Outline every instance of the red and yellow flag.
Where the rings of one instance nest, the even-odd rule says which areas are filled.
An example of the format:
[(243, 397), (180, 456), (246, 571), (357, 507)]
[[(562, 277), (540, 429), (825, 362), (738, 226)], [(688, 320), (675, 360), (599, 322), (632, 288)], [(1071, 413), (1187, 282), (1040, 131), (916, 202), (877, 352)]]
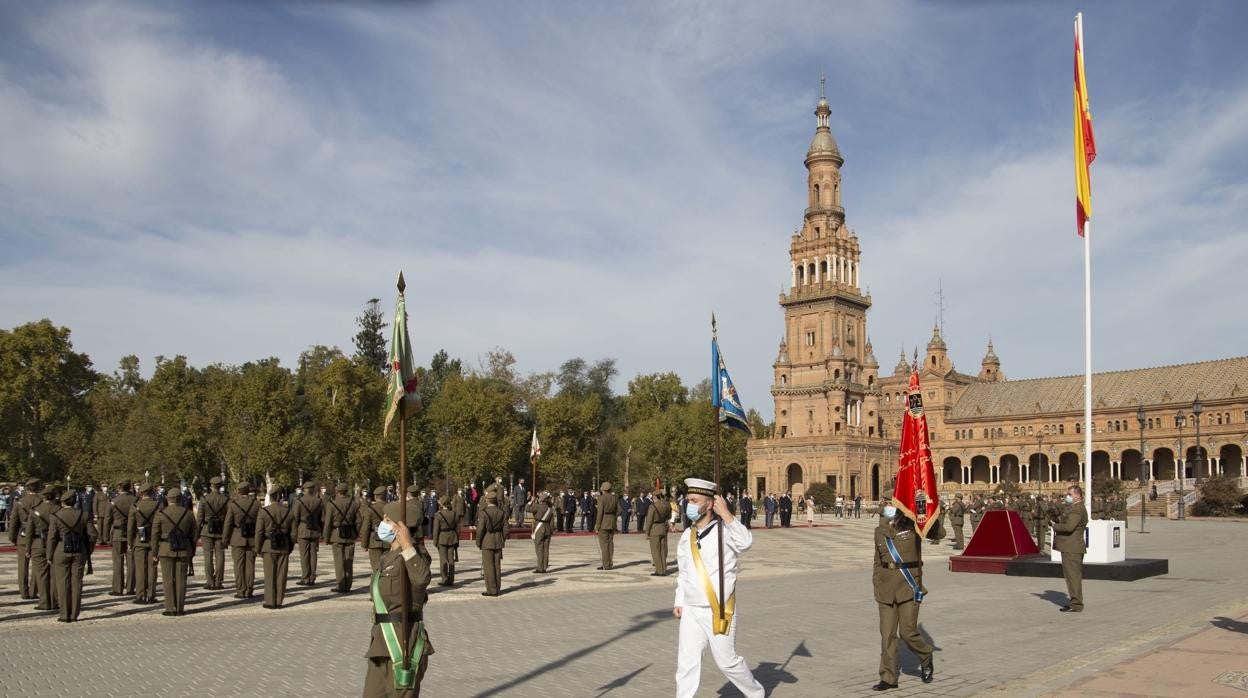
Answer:
[(924, 537), (939, 518), (941, 505), (930, 448), (927, 421), (923, 409), (919, 377), (916, 366), (910, 377), (903, 417), (899, 463), (892, 502), (900, 511), (913, 520), (920, 535)]
[(1076, 16), (1075, 26), (1074, 77), (1074, 143), (1076, 191), (1077, 197), (1076, 209), (1078, 232), (1081, 237), (1085, 234), (1085, 223), (1091, 218), (1091, 200), (1089, 168), (1096, 156), (1096, 151), (1087, 93), (1082, 46), (1082, 17), (1081, 13)]

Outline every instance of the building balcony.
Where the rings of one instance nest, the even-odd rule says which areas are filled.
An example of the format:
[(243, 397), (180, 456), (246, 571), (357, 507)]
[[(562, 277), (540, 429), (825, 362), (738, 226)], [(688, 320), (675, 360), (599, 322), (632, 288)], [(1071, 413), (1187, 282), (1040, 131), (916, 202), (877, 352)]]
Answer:
[(840, 206), (828, 204), (809, 207), (805, 210), (805, 216), (809, 217), (813, 215), (830, 215), (844, 219), (844, 209)]

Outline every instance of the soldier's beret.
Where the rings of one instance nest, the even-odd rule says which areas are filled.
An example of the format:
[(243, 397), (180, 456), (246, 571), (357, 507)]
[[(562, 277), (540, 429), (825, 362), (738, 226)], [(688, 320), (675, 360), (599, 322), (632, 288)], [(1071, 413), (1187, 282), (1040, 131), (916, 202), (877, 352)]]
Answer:
[(406, 492), (411, 495), (416, 495), (420, 494), (421, 490), (418, 485), (413, 484), (407, 487)]
[(72, 489), (68, 489), (61, 495), (60, 500), (62, 504), (71, 505), (77, 500), (77, 492)]
[(335, 487), (335, 491), (339, 493), (348, 493), (348, 485), (345, 483), (338, 483)]
[(373, 489), (373, 496), (383, 496), (386, 494), (387, 490), (385, 486), (379, 486)]
[(484, 499), (488, 502), (492, 503), (496, 503), (498, 499), (497, 490), (487, 490), (486, 494), (484, 495)]
[(213, 476), (210, 480), (210, 484), (214, 486), (218, 486), (222, 484), (222, 478), (219, 476)]
[[(399, 522), (402, 502), (397, 501), (386, 504), (383, 510), (384, 515), (396, 523)], [(416, 526), (421, 519), (419, 509), (417, 504), (409, 501), (407, 504), (407, 526)]]
[(181, 489), (177, 486), (169, 488), (166, 492), (166, 499), (173, 500), (179, 498), (181, 495)]
[(38, 489), (42, 487), (42, 482), (39, 478), (35, 477), (31, 477), (26, 480), (25, 485), (28, 489)]
[(236, 492), (241, 495), (245, 495), (250, 493), (251, 487), (246, 483), (240, 483), (236, 488)]
[(142, 494), (149, 494), (153, 492), (155, 488), (151, 482), (145, 481), (139, 485), (138, 491)]
[(304, 489), (315, 489), (317, 486), (317, 482), (311, 480), (303, 482), (302, 487)]
[(608, 481), (604, 481), (601, 485), (601, 491), (605, 493), (610, 491), (613, 485)]

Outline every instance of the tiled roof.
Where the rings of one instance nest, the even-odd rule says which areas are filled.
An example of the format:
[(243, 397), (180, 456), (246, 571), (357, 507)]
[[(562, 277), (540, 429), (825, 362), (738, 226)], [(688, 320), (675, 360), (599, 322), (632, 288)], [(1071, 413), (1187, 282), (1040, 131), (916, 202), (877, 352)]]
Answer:
[[(1134, 408), (1141, 400), (1145, 406), (1192, 402), (1198, 391), (1203, 401), (1248, 397), (1248, 356), (1195, 363), (1100, 373), (1093, 375), (1093, 410)], [(949, 419), (970, 419), (1081, 411), (1083, 407), (1083, 375), (972, 384), (966, 388), (950, 412)]]

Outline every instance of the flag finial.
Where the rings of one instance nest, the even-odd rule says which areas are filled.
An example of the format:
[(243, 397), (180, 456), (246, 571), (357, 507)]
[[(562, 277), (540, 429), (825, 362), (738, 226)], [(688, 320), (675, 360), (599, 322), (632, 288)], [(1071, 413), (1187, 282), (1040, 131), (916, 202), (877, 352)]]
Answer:
[(712, 333), (713, 337), (717, 336), (717, 321), (714, 312), (712, 312)]
[(405, 291), (406, 285), (402, 270), (401, 272), (400, 270), (397, 282), (397, 288), (400, 294), (403, 294)]

